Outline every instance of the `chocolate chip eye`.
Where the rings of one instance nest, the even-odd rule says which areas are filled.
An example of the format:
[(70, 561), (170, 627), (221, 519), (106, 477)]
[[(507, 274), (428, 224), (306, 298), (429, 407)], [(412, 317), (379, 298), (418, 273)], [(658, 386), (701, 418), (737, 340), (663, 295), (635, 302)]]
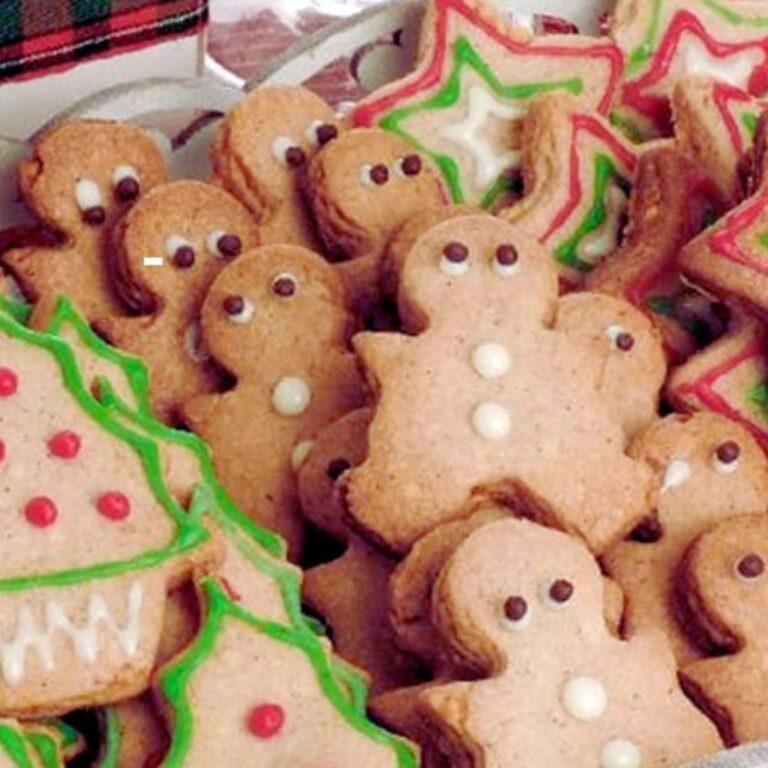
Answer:
[(106, 210), (104, 206), (100, 187), (93, 179), (87, 178), (80, 178), (75, 185), (75, 197), (77, 205), (80, 210), (83, 221), (90, 226), (98, 226), (104, 223), (106, 219)]
[(506, 617), (510, 622), (517, 623), (522, 622), (528, 614), (528, 605), (525, 599), (520, 596), (511, 596), (504, 602), (504, 613)]
[(564, 605), (570, 601), (574, 593), (574, 586), (570, 581), (562, 579), (558, 579), (549, 587), (549, 597), (555, 604)]
[(182, 245), (177, 248), (172, 257), (174, 266), (183, 269), (191, 268), (195, 262), (195, 253), (193, 248), (189, 245)]
[(288, 149), (285, 155), (285, 159), (289, 167), (294, 168), (298, 168), (302, 166), (306, 163), (306, 154), (302, 148), (295, 146)]
[(716, 453), (717, 460), (723, 464), (728, 465), (734, 464), (740, 458), (740, 446), (734, 441), (727, 441), (718, 446)]
[(390, 175), (387, 166), (383, 164), (376, 164), (370, 168), (369, 175), (371, 182), (378, 186), (384, 186), (389, 180)]
[(273, 155), (278, 162), (290, 168), (298, 168), (304, 165), (307, 159), (306, 154), (296, 141), (287, 137), (278, 137), (273, 143)]
[(128, 165), (121, 165), (114, 169), (112, 180), (116, 198), (119, 202), (126, 203), (134, 201), (140, 196), (141, 189), (138, 171), (135, 167)]
[(621, 332), (616, 338), (615, 344), (618, 350), (626, 352), (631, 351), (634, 346), (635, 342), (633, 335), (627, 332)]
[(446, 245), (443, 250), (443, 254), (446, 260), (454, 264), (460, 264), (467, 261), (469, 254), (469, 250), (465, 244), (456, 241), (452, 241)]
[(237, 324), (244, 324), (250, 321), (253, 316), (255, 309), (252, 303), (246, 297), (239, 295), (230, 295), (223, 300), (222, 305), (224, 311), (228, 316), (231, 321)]
[(277, 276), (272, 283), (272, 292), (277, 296), (283, 298), (288, 298), (292, 296), (296, 293), (297, 286), (295, 277), (289, 273), (284, 273)]
[(326, 470), (327, 476), (334, 482), (345, 472), (351, 468), (351, 464), (346, 458), (334, 458), (329, 463)]
[(664, 531), (656, 513), (647, 516), (640, 522), (630, 535), (631, 540), (646, 544), (651, 544), (657, 542), (661, 537)]
[(242, 250), (242, 241), (237, 235), (219, 230), (210, 233), (207, 239), (207, 244), (209, 252), (216, 258), (231, 258), (240, 254)]
[(760, 577), (764, 573), (765, 567), (764, 560), (758, 555), (753, 553), (745, 556), (737, 563), (736, 568), (737, 575), (743, 580), (748, 581), (753, 581)]
[(510, 243), (505, 243), (498, 246), (495, 253), (493, 264), (493, 270), (498, 276), (507, 277), (514, 275), (517, 271), (519, 267), (519, 253), (516, 247)]
[(106, 219), (106, 209), (102, 206), (95, 206), (85, 209), (82, 213), (83, 221), (90, 226), (98, 226), (103, 224)]
[(416, 154), (410, 154), (401, 159), (400, 164), (400, 169), (405, 177), (413, 177), (418, 175), (421, 173), (423, 165), (421, 157)]
[(320, 123), (315, 129), (315, 137), (318, 145), (323, 146), (336, 139), (339, 133), (337, 126), (329, 123)]

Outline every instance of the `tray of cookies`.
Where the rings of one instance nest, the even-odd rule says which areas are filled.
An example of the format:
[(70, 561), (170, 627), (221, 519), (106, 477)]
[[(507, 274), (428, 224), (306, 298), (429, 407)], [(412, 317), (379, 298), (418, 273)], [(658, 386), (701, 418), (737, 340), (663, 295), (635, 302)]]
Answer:
[(0, 762), (13, 768), (195, 768), (212, 765), (275, 768), (757, 768), (768, 765), (768, 663), (762, 638), (768, 597), (768, 277), (768, 1), (760, 0), (626, 0), (575, 3), (406, 0), (361, 9), (304, 36), (245, 79), (147, 80), (91, 95), (3, 150), (0, 213), (0, 471), (7, 519), (0, 552)]

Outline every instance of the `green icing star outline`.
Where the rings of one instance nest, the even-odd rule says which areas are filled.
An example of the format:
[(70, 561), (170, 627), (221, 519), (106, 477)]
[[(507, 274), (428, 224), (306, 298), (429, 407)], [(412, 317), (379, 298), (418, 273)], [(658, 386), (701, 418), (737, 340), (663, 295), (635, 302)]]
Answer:
[[(450, 109), (458, 104), (463, 94), (463, 69), (468, 67), (475, 71), (496, 96), (506, 101), (526, 101), (546, 93), (562, 90), (578, 95), (583, 92), (583, 81), (579, 78), (572, 78), (549, 83), (504, 85), (466, 37), (458, 36), (454, 44), (452, 70), (441, 90), (419, 103), (398, 108), (388, 113), (379, 120), (379, 126), (399, 136), (432, 159), (443, 175), (449, 187), (454, 202), (463, 203), (465, 199), (461, 170), (455, 159), (449, 155), (429, 149), (423, 142), (405, 128), (404, 123), (414, 115), (424, 111)], [(482, 208), (490, 208), (503, 192), (510, 188), (512, 181), (502, 176), (488, 187), (481, 202)]]

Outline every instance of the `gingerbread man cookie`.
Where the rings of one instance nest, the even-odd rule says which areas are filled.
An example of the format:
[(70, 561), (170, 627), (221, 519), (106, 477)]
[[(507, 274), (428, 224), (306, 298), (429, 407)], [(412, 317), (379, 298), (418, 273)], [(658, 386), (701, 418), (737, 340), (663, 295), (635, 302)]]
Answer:
[(446, 201), (443, 188), (437, 172), (403, 140), (384, 131), (372, 129), (359, 129), (345, 133), (316, 154), (309, 167), (308, 195), (321, 237), (344, 280), (352, 305), (365, 314), (378, 300), (381, 259), (394, 232), (410, 218), (427, 209), (442, 207)]
[(623, 642), (608, 633), (603, 616), (603, 580), (598, 565), (581, 541), (524, 520), (507, 519), (481, 528), (461, 545), (442, 573), (436, 588), (436, 621), (459, 652), (485, 666), (489, 679), (435, 687), (421, 694), (422, 712), (444, 736), (452, 755), (489, 768), (553, 768), (567, 764), (576, 768), (663, 768), (682, 765), (714, 752), (721, 745), (715, 727), (688, 701), (678, 687), (674, 661), (661, 636), (649, 633)]
[(715, 721), (727, 746), (765, 739), (768, 733), (765, 717), (766, 687), (768, 683), (765, 661), (766, 652), (765, 607), (768, 600), (766, 566), (768, 562), (768, 519), (763, 510), (762, 514), (740, 516), (720, 523), (701, 535), (689, 551), (681, 575), (680, 591), (686, 614), (698, 639), (707, 649), (715, 649), (719, 656), (698, 660), (682, 669), (682, 681), (687, 692)]
[(687, 76), (709, 77), (761, 97), (768, 92), (768, 44), (764, 29), (768, 21), (768, 2), (761, 0), (747, 3), (731, 0), (619, 0), (611, 18), (611, 35), (626, 57), (620, 104), (613, 119), (637, 139), (672, 134), (670, 98), (677, 83)]
[(255, 89), (222, 120), (213, 148), (214, 179), (247, 206), (257, 220), (264, 243), (291, 243), (317, 249), (319, 242), (315, 228), (302, 194), (302, 188), (307, 164), (317, 149), (336, 138), (339, 132), (338, 121), (331, 107), (311, 91), (301, 87), (279, 86)]
[[(559, 303), (556, 268), (543, 249), (506, 222), (488, 215), (454, 219), (436, 226), (420, 238), (406, 260), (400, 288), (400, 310), (407, 330), (418, 334), (360, 334), (354, 344), (379, 392), (366, 463), (350, 472), (346, 490), (350, 514), (367, 534), (394, 552), (406, 553), (418, 538), (449, 519), (464, 516), (467, 504), (476, 496), (500, 497), (518, 512), (548, 521), (583, 536), (598, 553), (630, 531), (652, 503), (651, 471), (626, 455), (627, 428), (638, 423), (638, 408), (648, 415), (648, 402), (655, 402), (664, 366), (660, 344), (649, 322), (629, 305), (609, 297), (583, 294)], [(629, 371), (640, 372), (641, 380), (628, 383), (622, 396), (616, 383)], [(553, 467), (557, 468), (558, 482), (552, 483)]]
[(532, 100), (548, 93), (577, 95), (581, 109), (609, 112), (622, 70), (621, 52), (607, 40), (575, 35), (547, 35), (540, 37), (512, 22), (484, 0), (429, 0), (420, 42), (420, 57), (415, 70), (400, 81), (388, 84), (361, 102), (351, 115), (357, 126), (378, 126), (405, 139), (411, 146), (428, 155), (442, 172), (454, 202), (493, 208), (503, 207), (519, 191), (516, 176), (520, 163), (519, 126)]
[(71, 121), (63, 124), (44, 136), (35, 146), (32, 155), (21, 163), (19, 170), (19, 187), (26, 203), (43, 224), (61, 235), (61, 243), (48, 245), (33, 245), (1, 253), (2, 264), (12, 273), (28, 299), (39, 304), (36, 325), (42, 327), (59, 296), (66, 294), (89, 321), (119, 311), (119, 303), (109, 280), (107, 259), (110, 249), (109, 237), (114, 222), (145, 193), (165, 180), (165, 161), (162, 151), (145, 131), (133, 125), (92, 121)]
[(557, 263), (564, 280), (570, 285), (579, 285), (595, 265), (611, 256), (621, 245), (627, 220), (630, 191), (634, 181), (639, 151), (627, 140), (599, 113), (581, 111), (578, 98), (560, 95), (544, 97), (532, 104), (524, 121), (521, 142), (521, 161), (525, 193), (521, 200), (499, 214), (545, 246)]
[(672, 415), (658, 422), (633, 446), (633, 455), (650, 465), (657, 474), (660, 491), (655, 509), (634, 532), (630, 539), (615, 546), (603, 556), (605, 571), (618, 582), (627, 596), (626, 626), (630, 635), (649, 627), (661, 628), (666, 634), (678, 664), (683, 665), (700, 655), (688, 638), (676, 615), (675, 575), (686, 549), (703, 530), (728, 517), (765, 511), (768, 497), (768, 460), (758, 444), (746, 430), (724, 417), (709, 413), (700, 413), (691, 417)]
[(145, 196), (120, 223), (117, 229), (113, 268), (116, 288), (124, 303), (136, 316), (104, 316), (97, 321), (98, 328), (118, 347), (143, 358), (150, 369), (153, 411), (163, 420), (175, 423), (182, 402), (198, 393), (213, 390), (216, 380), (205, 365), (207, 354), (200, 344), (199, 311), (209, 285), (224, 267), (243, 252), (259, 244), (259, 234), (248, 211), (230, 195), (215, 186), (193, 181), (179, 181), (160, 186)]
[(586, 289), (619, 296), (646, 313), (663, 334), (665, 350), (671, 361), (679, 363), (723, 332), (723, 307), (682, 279), (677, 259), (681, 248), (710, 224), (725, 209), (725, 200), (711, 177), (672, 144), (665, 143), (644, 151), (638, 162), (635, 185), (630, 199), (628, 224), (622, 246), (611, 258), (602, 262), (586, 278)]
[(214, 359), (237, 379), (234, 388), (222, 394), (202, 395), (184, 404), (185, 422), (211, 446), (218, 475), (237, 504), (262, 524), (285, 535), (294, 554), (300, 551), (302, 536), (295, 473), (311, 443), (321, 429), (348, 412), (363, 405), (365, 397), (354, 357), (346, 347), (352, 321), (345, 307), (343, 286), (334, 268), (316, 254), (296, 246), (266, 246), (239, 258), (218, 277), (208, 292), (202, 311), (203, 338)]

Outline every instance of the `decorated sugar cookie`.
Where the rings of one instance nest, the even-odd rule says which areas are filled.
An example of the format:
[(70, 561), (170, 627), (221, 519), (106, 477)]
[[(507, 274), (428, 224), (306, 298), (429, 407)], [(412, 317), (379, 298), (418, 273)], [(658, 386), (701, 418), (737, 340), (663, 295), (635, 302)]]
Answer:
[[(366, 462), (349, 473), (345, 499), (357, 526), (393, 552), (406, 553), (417, 539), (443, 522), (461, 516), (473, 497), (501, 497), (519, 513), (545, 520), (581, 535), (598, 553), (632, 529), (652, 503), (650, 470), (625, 455), (628, 434), (653, 412), (665, 369), (659, 341), (648, 320), (622, 300), (583, 294), (558, 302), (557, 269), (542, 248), (503, 220), (484, 215), (452, 219), (433, 228), (418, 240), (406, 261), (400, 283), (400, 311), (408, 334), (360, 334), (354, 344), (379, 391)], [(558, 482), (552, 483), (553, 466), (557, 466)]]
[(608, 41), (573, 35), (549, 35), (535, 39), (530, 31), (513, 25), (484, 0), (431, 0), (427, 7), (420, 48), (421, 56), (415, 71), (402, 80), (383, 87), (358, 105), (351, 117), (358, 126), (378, 126), (395, 133), (432, 159), (442, 172), (454, 200), (493, 209), (519, 192), (516, 177), (520, 162), (519, 126), (531, 100), (548, 93), (571, 93), (578, 97), (579, 108), (606, 113), (610, 110), (622, 68), (621, 52)]
[(685, 608), (684, 616), (705, 649), (718, 651), (716, 656), (695, 661), (682, 669), (681, 676), (686, 691), (715, 721), (727, 746), (764, 739), (768, 734), (764, 714), (764, 693), (766, 684), (765, 659), (766, 655), (765, 606), (768, 599), (766, 568), (768, 561), (768, 518), (763, 510), (761, 514), (739, 516), (722, 522), (703, 533), (689, 550), (681, 575), (680, 598)]
[(586, 289), (619, 296), (646, 313), (663, 334), (666, 353), (672, 362), (682, 362), (698, 349), (709, 343), (723, 332), (723, 306), (682, 279), (677, 259), (681, 248), (710, 224), (725, 207), (724, 198), (712, 178), (670, 143), (643, 151), (638, 163), (636, 181), (630, 201), (625, 240), (613, 256), (599, 264), (586, 278)]
[(85, 702), (93, 705), (127, 697), (145, 687), (156, 653), (168, 587), (180, 582), (195, 567), (209, 566), (215, 553), (197, 515), (186, 515), (166, 488), (154, 443), (120, 428), (86, 390), (70, 347), (54, 337), (26, 330), (8, 315), (0, 314), (0, 344), (3, 348), (1, 421), (2, 429), (2, 471), (6, 473), (6, 506), (17, 521), (7, 529), (0, 589), (5, 606), (0, 618), (0, 706), (3, 712), (27, 716), (63, 712)]
[(675, 662), (660, 634), (644, 634), (622, 641), (608, 633), (603, 616), (603, 582), (599, 567), (583, 543), (563, 533), (544, 528), (528, 521), (508, 519), (481, 528), (462, 544), (443, 571), (437, 585), (436, 621), (457, 651), (483, 665), (488, 679), (437, 686), (421, 694), (422, 712), (440, 733), (455, 760), (466, 754), (487, 768), (554, 768), (565, 763), (576, 768), (661, 768), (684, 765), (715, 752), (721, 744), (713, 724), (687, 700), (677, 685)]
[(716, 342), (692, 357), (683, 365), (673, 371), (667, 384), (666, 393), (668, 398), (678, 410), (686, 412), (709, 411), (725, 416), (748, 429), (764, 448), (768, 448), (768, 339), (762, 322), (752, 317), (736, 304), (729, 305), (730, 315), (727, 333)]
[(222, 120), (213, 149), (214, 176), (219, 183), (247, 206), (258, 221), (263, 243), (291, 243), (317, 249), (319, 241), (301, 190), (307, 165), (318, 148), (335, 139), (340, 131), (338, 121), (330, 106), (312, 92), (302, 87), (281, 86), (255, 89)]
[(179, 181), (160, 186), (145, 196), (120, 223), (116, 235), (116, 250), (114, 256), (114, 280), (120, 297), (133, 314), (129, 317), (110, 315), (97, 319), (99, 328), (114, 345), (142, 358), (148, 365), (152, 378), (152, 404), (155, 414), (167, 422), (178, 422), (178, 408), (184, 400), (198, 393), (213, 390), (216, 380), (206, 366), (207, 353), (200, 342), (199, 311), (207, 289), (218, 273), (243, 252), (259, 244), (259, 236), (249, 212), (232, 197), (215, 186), (193, 181)]
[(718, 185), (723, 196), (732, 205), (738, 204), (744, 195), (743, 164), (753, 145), (759, 117), (766, 106), (765, 102), (755, 98), (745, 91), (728, 83), (708, 78), (691, 77), (680, 80), (674, 90), (672, 100), (676, 136), (681, 149), (697, 162), (699, 166), (707, 170)]
[(620, 248), (626, 226), (630, 192), (634, 182), (639, 152), (597, 112), (580, 111), (577, 97), (558, 95), (543, 98), (532, 104), (524, 123), (521, 141), (521, 166), (524, 180), (525, 196), (500, 214), (547, 248), (557, 263), (566, 282), (575, 285), (581, 284), (585, 274)]
[(237, 379), (234, 387), (227, 392), (190, 399), (184, 406), (185, 422), (210, 445), (218, 476), (238, 506), (263, 525), (285, 536), (294, 555), (300, 551), (302, 538), (295, 474), (320, 429), (364, 403), (364, 392), (354, 356), (346, 349), (351, 317), (345, 309), (343, 285), (333, 267), (316, 254), (296, 246), (266, 246), (241, 257), (221, 273), (208, 292), (202, 311), (203, 338), (214, 359)]
[(603, 564), (608, 574), (618, 582), (627, 596), (626, 631), (630, 634), (655, 626), (665, 632), (679, 666), (696, 659), (700, 653), (688, 638), (676, 615), (675, 575), (687, 548), (699, 533), (715, 523), (731, 516), (765, 511), (768, 494), (768, 461), (759, 445), (745, 429), (720, 415), (700, 413), (691, 417), (670, 416), (654, 425), (633, 448), (633, 454), (650, 465), (657, 474), (660, 492), (655, 508), (627, 541), (618, 544), (603, 556)]
[(647, 138), (671, 133), (670, 97), (677, 83), (686, 76), (710, 77), (760, 98), (768, 92), (768, 40), (764, 34), (768, 19), (768, 4), (763, 0), (745, 3), (738, 0), (619, 0), (612, 17), (611, 35), (625, 55), (626, 65), (616, 121), (634, 137)]
[(45, 720), (38, 723), (20, 723), (13, 720), (5, 719), (0, 721), (0, 765), (4, 768), (63, 768), (66, 762), (78, 755), (83, 745), (80, 735), (61, 721), (53, 720)]
[(110, 232), (117, 218), (122, 215), (145, 193), (165, 180), (165, 162), (161, 150), (147, 133), (138, 127), (125, 124), (90, 121), (69, 121), (44, 136), (35, 146), (32, 155), (22, 162), (19, 171), (19, 186), (25, 202), (42, 223), (60, 235), (48, 245), (32, 245), (2, 253), (1, 262), (13, 275), (28, 299), (39, 304), (36, 324), (39, 328), (45, 323), (59, 295), (67, 295), (89, 321), (117, 312), (120, 306), (109, 278), (107, 261), (110, 249)]
[(438, 172), (403, 140), (384, 131), (372, 129), (359, 129), (347, 132), (318, 152), (309, 166), (308, 196), (321, 238), (344, 282), (351, 305), (363, 315), (369, 315), (379, 299), (382, 258), (393, 234), (411, 218), (425, 211), (438, 210), (445, 205), (445, 194)]

